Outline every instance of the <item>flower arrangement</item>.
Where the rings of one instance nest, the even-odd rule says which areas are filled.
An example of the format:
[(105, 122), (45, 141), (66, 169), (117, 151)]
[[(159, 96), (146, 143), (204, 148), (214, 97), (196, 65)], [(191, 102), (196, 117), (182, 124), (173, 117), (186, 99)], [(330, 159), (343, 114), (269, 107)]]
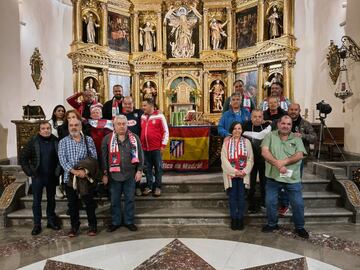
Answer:
[(198, 89), (195, 88), (190, 91), (190, 96), (195, 99), (197, 98), (201, 98), (202, 96), (201, 91), (202, 90)]

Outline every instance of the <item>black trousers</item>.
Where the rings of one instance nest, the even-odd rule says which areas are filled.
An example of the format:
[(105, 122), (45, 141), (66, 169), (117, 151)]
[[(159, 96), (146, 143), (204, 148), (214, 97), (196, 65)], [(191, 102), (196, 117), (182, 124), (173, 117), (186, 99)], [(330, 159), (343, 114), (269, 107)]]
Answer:
[(56, 217), (55, 210), (56, 203), (55, 200), (55, 195), (56, 185), (58, 181), (58, 177), (52, 176), (54, 177), (33, 177), (32, 180), (33, 203), (32, 207), (34, 220), (34, 225), (41, 225), (42, 213), (41, 207), (42, 197), (44, 187), (46, 188), (47, 204), (46, 213), (48, 222), (55, 222)]
[(79, 195), (77, 191), (65, 184), (66, 193), (67, 197), (71, 223), (72, 228), (77, 228), (80, 226), (79, 213), (80, 203), (80, 199), (84, 202), (86, 209), (87, 216), (88, 222), (89, 227), (94, 228), (98, 227), (97, 226), (97, 221), (95, 211), (96, 207), (96, 203), (94, 199), (95, 190), (91, 190), (90, 189), (89, 194), (85, 195), (79, 197)]
[(248, 194), (249, 207), (255, 207), (255, 201), (256, 183), (257, 175), (259, 172), (260, 188), (261, 196), (261, 200), (260, 204), (265, 205), (265, 188), (266, 184), (265, 171), (265, 162), (255, 162), (252, 169), (250, 176), (250, 188)]

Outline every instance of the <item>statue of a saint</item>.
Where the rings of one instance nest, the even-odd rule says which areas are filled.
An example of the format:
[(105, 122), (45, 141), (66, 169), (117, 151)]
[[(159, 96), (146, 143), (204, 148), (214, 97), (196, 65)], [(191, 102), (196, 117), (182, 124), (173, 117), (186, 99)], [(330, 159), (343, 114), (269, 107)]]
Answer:
[(273, 12), (268, 18), (269, 24), (269, 36), (271, 39), (274, 38), (281, 36), (280, 30), (281, 32), (280, 16), (277, 11), (277, 7), (275, 5), (273, 8)]
[(155, 98), (157, 94), (157, 93), (156, 89), (152, 86), (150, 81), (147, 81), (142, 91), (143, 95), (143, 99), (150, 98), (154, 99), (155, 101)]
[(95, 43), (95, 27), (100, 27), (100, 25), (96, 23), (96, 17), (94, 20), (94, 17), (91, 11), (86, 18), (84, 18), (86, 24), (87, 22), (87, 43)]
[(213, 86), (210, 90), (209, 92), (212, 93), (212, 100), (213, 102), (212, 111), (216, 112), (219, 111), (221, 112), (223, 109), (223, 100), (224, 90), (223, 86), (220, 82), (220, 80), (216, 80), (215, 84)]
[(213, 50), (216, 50), (221, 49), (220, 47), (222, 39), (222, 37), (226, 38), (227, 36), (227, 35), (223, 29), (223, 28), (227, 23), (229, 21), (222, 23), (214, 18), (212, 18), (210, 22), (211, 40)]
[(94, 96), (96, 101), (98, 101), (99, 97), (99, 94), (94, 87), (94, 80), (91, 78), (90, 77), (85, 86), (85, 91), (90, 91), (92, 92)]
[(166, 14), (164, 20), (169, 20), (169, 24), (172, 28), (170, 33), (170, 37), (174, 37), (172, 42), (170, 44), (172, 51), (172, 56), (176, 58), (187, 58), (192, 57), (195, 53), (195, 45), (192, 40), (193, 29), (198, 21), (198, 19), (201, 19), (201, 16), (194, 6), (190, 7), (192, 8), (188, 12), (187, 8), (182, 6), (178, 8), (176, 12), (174, 10), (172, 6), (171, 6), (169, 11)]
[(150, 22), (146, 22), (145, 25), (144, 29), (140, 27), (140, 44), (143, 48), (143, 51), (153, 51), (156, 46), (155, 30), (153, 28)]

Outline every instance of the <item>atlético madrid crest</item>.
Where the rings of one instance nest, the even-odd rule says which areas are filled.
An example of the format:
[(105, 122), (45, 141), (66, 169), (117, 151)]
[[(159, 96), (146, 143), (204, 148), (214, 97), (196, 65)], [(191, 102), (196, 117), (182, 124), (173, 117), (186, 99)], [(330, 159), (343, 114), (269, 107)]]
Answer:
[(180, 157), (184, 155), (184, 147), (185, 143), (184, 140), (171, 140), (170, 143), (170, 155), (176, 158)]

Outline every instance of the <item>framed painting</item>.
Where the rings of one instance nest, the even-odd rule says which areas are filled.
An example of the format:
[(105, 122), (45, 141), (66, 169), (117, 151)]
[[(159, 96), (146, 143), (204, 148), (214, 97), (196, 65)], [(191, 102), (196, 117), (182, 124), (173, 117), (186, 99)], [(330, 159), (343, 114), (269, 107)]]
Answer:
[(255, 7), (236, 13), (236, 27), (235, 25), (236, 33), (236, 47), (238, 50), (244, 48), (250, 47), (255, 45), (257, 41), (257, 7)]
[(114, 50), (119, 51), (126, 52), (130, 52), (130, 44), (131, 36), (130, 38), (131, 28), (131, 23), (130, 18), (123, 15), (117, 14), (118, 13), (109, 12), (108, 17), (108, 39), (109, 47)]
[(258, 86), (257, 80), (258, 76), (258, 72), (256, 71), (247, 71), (249, 72), (245, 72), (236, 74), (236, 80), (242, 80), (244, 83), (244, 90), (245, 94), (249, 96), (255, 104), (257, 104)]

